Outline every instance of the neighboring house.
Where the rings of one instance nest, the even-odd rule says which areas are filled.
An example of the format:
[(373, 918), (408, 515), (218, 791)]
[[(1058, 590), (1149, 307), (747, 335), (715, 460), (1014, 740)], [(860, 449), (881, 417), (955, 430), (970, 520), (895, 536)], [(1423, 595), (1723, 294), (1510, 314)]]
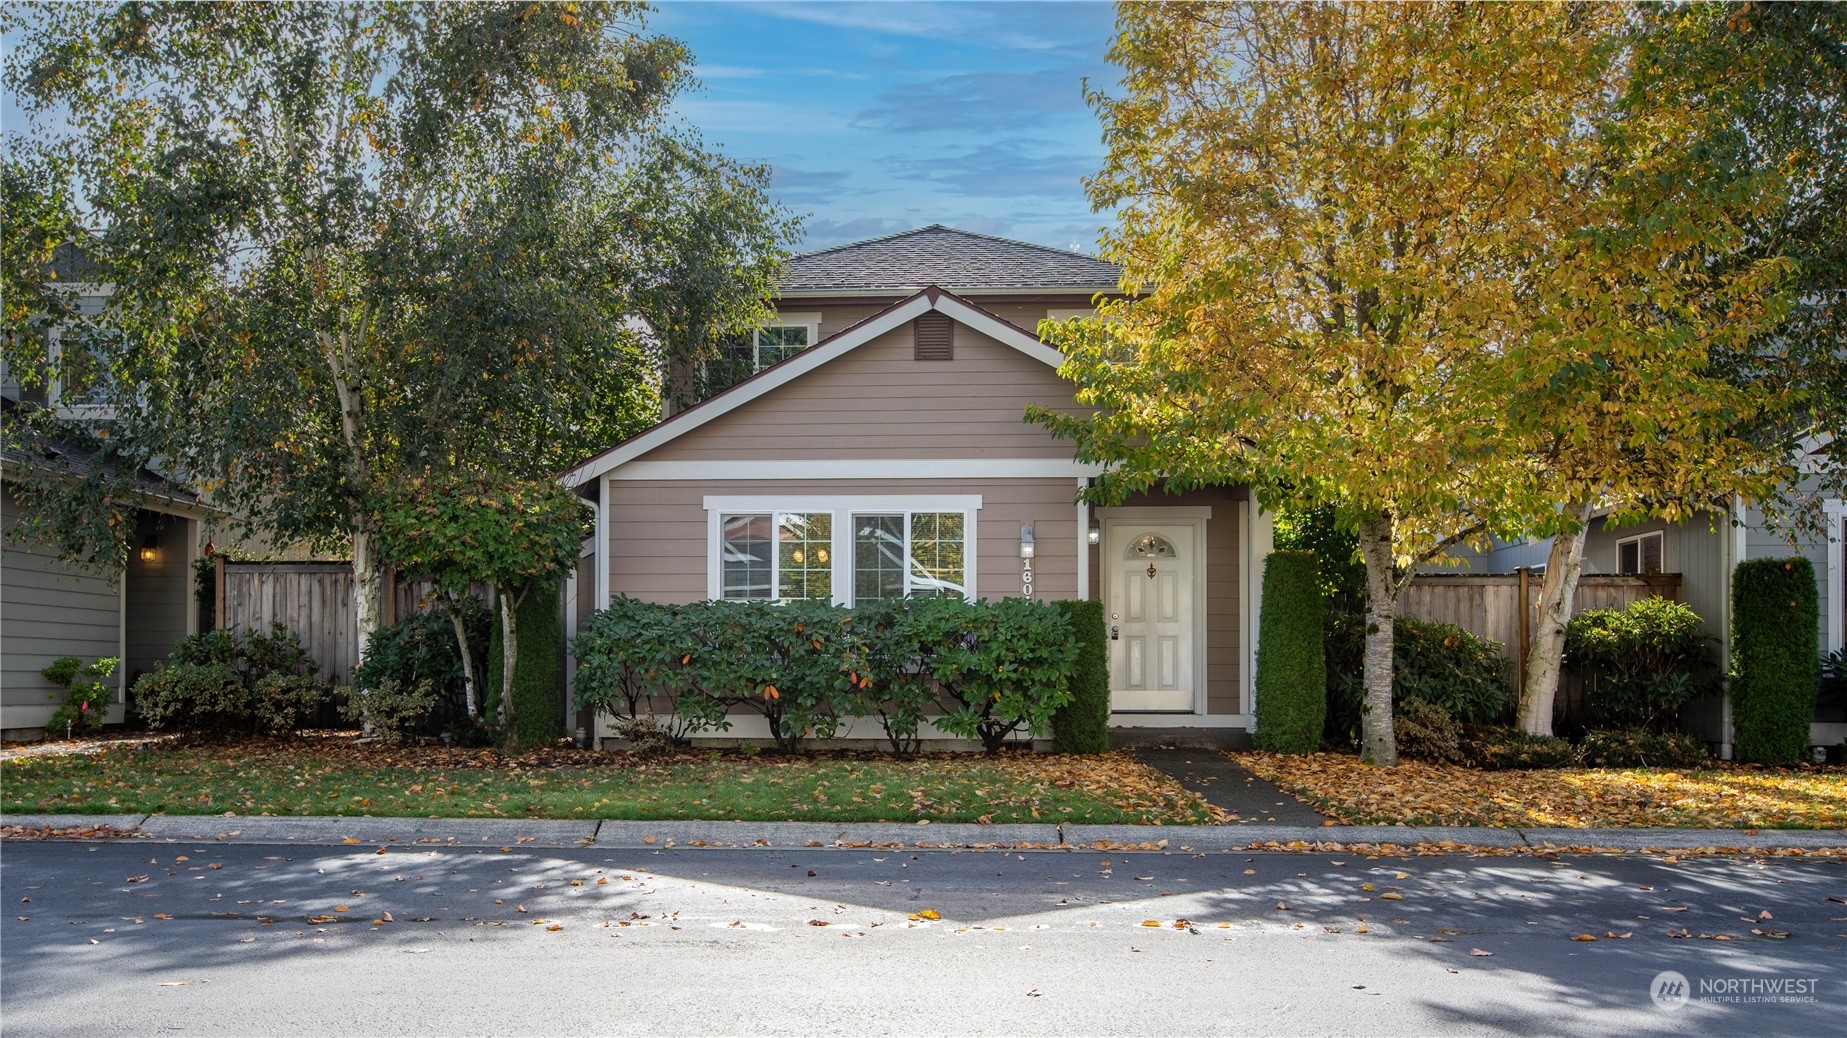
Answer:
[[(776, 319), (751, 341), (758, 373), (587, 461), (564, 477), (597, 509), (594, 550), (578, 578), (580, 614), (620, 594), (653, 601), (822, 599), (845, 605), (886, 597), (927, 594), (1103, 600), (1111, 633), (1112, 719), (1124, 738), (1181, 735), (1230, 743), (1250, 730), (1258, 566), (1271, 547), (1270, 523), (1244, 487), (1138, 495), (1119, 507), (1091, 508), (1076, 499), (1097, 469), (1074, 461), (1073, 447), (1023, 419), (1028, 404), (1073, 409), (1072, 386), (1055, 375), (1062, 358), (1035, 334), (1040, 320), (1090, 313), (1096, 295), (1118, 292), (1118, 268), (1076, 253), (933, 226), (796, 257), (781, 284)], [(766, 738), (761, 718), (738, 717), (728, 738)], [(877, 738), (872, 731), (842, 730), (842, 738)]]
[[(11, 740), (39, 737), (61, 698), (61, 690), (42, 676), (40, 670), (62, 656), (119, 658), (120, 662), (107, 682), (116, 692), (105, 722), (124, 721), (128, 689), (139, 674), (152, 670), (179, 639), (197, 630), (198, 610), (191, 577), (204, 529), (221, 514), (201, 503), (194, 493), (146, 469), (137, 475), (138, 506), (132, 530), (127, 531), (127, 564), (112, 575), (87, 572), (63, 563), (54, 552), (17, 532), (25, 510), (10, 477), (25, 459), (10, 445), (0, 453), (0, 526), (4, 531), (4, 547), (0, 559), (0, 737)], [(54, 445), (40, 464), (49, 463), (79, 479), (86, 473), (92, 457), (74, 446)], [(9, 422), (15, 401), (9, 396), (5, 402)]]
[[(1729, 662), (1731, 575), (1736, 564), (1749, 559), (1806, 556), (1815, 569), (1819, 604), (1819, 645), (1823, 654), (1847, 649), (1847, 504), (1840, 498), (1822, 497), (1812, 474), (1797, 490), (1819, 506), (1826, 521), (1825, 533), (1791, 536), (1769, 525), (1761, 509), (1734, 504), (1729, 514), (1710, 510), (1678, 523), (1654, 520), (1617, 527), (1609, 526), (1603, 514), (1593, 517), (1586, 540), (1582, 571), (1587, 574), (1679, 574), (1680, 597), (1704, 622), (1722, 672)], [(1543, 569), (1551, 540), (1538, 539), (1525, 545), (1497, 543), (1485, 553), (1456, 552), (1468, 572), (1508, 572), (1521, 564)], [(1690, 730), (1717, 744), (1728, 757), (1731, 743), (1730, 700), (1716, 696), (1682, 718)], [(1847, 721), (1819, 716), (1811, 728), (1812, 745), (1837, 745), (1847, 738)], [(1803, 467), (1811, 472), (1820, 459), (1818, 450)]]

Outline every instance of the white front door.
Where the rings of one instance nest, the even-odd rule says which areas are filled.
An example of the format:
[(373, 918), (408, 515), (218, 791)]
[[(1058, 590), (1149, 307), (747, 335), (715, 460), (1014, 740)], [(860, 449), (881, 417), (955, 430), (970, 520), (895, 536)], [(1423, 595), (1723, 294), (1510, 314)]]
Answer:
[(1194, 526), (1181, 524), (1138, 524), (1131, 522), (1111, 523), (1103, 552), (1109, 585), (1107, 595), (1112, 711), (1192, 711), (1195, 707), (1195, 567), (1199, 564)]

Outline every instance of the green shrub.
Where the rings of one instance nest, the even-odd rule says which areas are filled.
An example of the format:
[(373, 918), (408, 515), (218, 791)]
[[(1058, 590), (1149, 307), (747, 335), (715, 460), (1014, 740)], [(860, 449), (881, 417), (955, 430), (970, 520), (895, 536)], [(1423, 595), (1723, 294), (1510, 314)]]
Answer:
[(433, 682), (422, 680), (403, 685), (394, 679), (383, 679), (366, 691), (354, 690), (341, 707), (342, 716), (350, 723), (363, 723), (369, 725), (371, 731), (379, 736), (405, 741), (415, 736), (425, 724), (442, 693)]
[[(356, 688), (369, 689), (386, 679), (408, 684), (425, 679), (445, 691), (460, 692), (465, 672), (450, 616), (438, 608), (413, 614), (376, 630), (368, 637), (361, 661), (353, 676)], [(478, 600), (469, 598), (464, 609), (464, 627), (475, 658), (477, 678), (484, 676), (491, 623), (490, 613)]]
[(1806, 557), (1742, 561), (1733, 572), (1732, 594), (1731, 699), (1737, 751), (1740, 760), (1769, 764), (1792, 764), (1801, 760), (1808, 746), (1810, 725), (1820, 680), (1817, 586), (1812, 565)]
[[(293, 712), (311, 699), (317, 707), (329, 694), (328, 688), (313, 681), (317, 666), (293, 633), (276, 623), (268, 633), (221, 629), (183, 638), (154, 672), (143, 676), (133, 688), (135, 703), (150, 726), (217, 734), (247, 731), (256, 726), (269, 731), (296, 730), (306, 718), (292, 722)], [(269, 694), (259, 694), (258, 688), (271, 679)]]
[(777, 747), (792, 751), (808, 738), (831, 738), (843, 716), (879, 716), (895, 749), (915, 744), (919, 726), (931, 707), (942, 710), (936, 725), (996, 750), (1014, 730), (1047, 731), (1056, 710), (1070, 701), (1066, 684), (1076, 656), (1076, 638), (1065, 618), (1049, 605), (1013, 599), (993, 603), (931, 598), (874, 603), (856, 611), (821, 603), (707, 602), (665, 607), (622, 598), (587, 621), (574, 641), (578, 704), (633, 717), (653, 696), (669, 699), (689, 730), (727, 730), (731, 713), (742, 708), (764, 716)]
[(1554, 736), (1535, 735), (1510, 726), (1488, 726), (1465, 731), (1459, 747), (1463, 763), (1484, 770), (1524, 770), (1574, 766), (1577, 762), (1577, 752), (1567, 740)]
[(326, 684), (306, 675), (275, 672), (267, 674), (256, 682), (251, 691), (252, 713), (260, 731), (271, 734), (297, 733), (313, 721), (320, 709), (331, 697), (332, 689)]
[(1463, 729), (1441, 706), (1425, 700), (1411, 699), (1394, 712), (1394, 725), (1397, 750), (1404, 758), (1439, 763), (1456, 763), (1462, 760), (1461, 742)]
[(981, 742), (986, 751), (994, 754), (1015, 731), (1048, 732), (1057, 709), (1070, 702), (1069, 677), (1077, 655), (1076, 637), (1063, 614), (1046, 604), (1018, 598), (972, 602), (941, 598), (916, 600), (904, 614), (905, 621), (928, 628), (918, 642), (923, 648), (922, 670), (936, 680), (947, 709), (936, 721), (937, 728)]
[(1103, 604), (1096, 600), (1069, 600), (1052, 603), (1065, 617), (1077, 640), (1077, 653), (1069, 681), (1071, 702), (1057, 711), (1053, 720), (1054, 748), (1061, 753), (1093, 754), (1107, 751), (1109, 742), (1110, 684), (1107, 653), (1107, 635)]
[(1585, 765), (1599, 767), (1694, 768), (1711, 762), (1707, 745), (1695, 736), (1684, 732), (1662, 733), (1642, 728), (1619, 730), (1593, 730), (1586, 733), (1580, 744), (1580, 755)]
[(150, 726), (157, 729), (170, 728), (220, 735), (247, 728), (252, 714), (252, 696), (241, 674), (229, 663), (169, 663), (138, 679), (134, 689), (136, 701)]
[[(561, 583), (554, 578), (536, 580), (517, 606), (516, 627), (519, 649), (513, 679), (513, 725), (510, 746), (527, 748), (549, 745), (565, 734), (562, 668), (560, 657), (564, 644), (560, 599)], [(497, 623), (492, 626), (487, 678), (489, 713), (498, 713), (503, 666), (501, 628)]]
[(1262, 605), (1256, 669), (1256, 728), (1254, 739), (1257, 748), (1288, 753), (1311, 753), (1319, 749), (1326, 716), (1325, 602), (1315, 553), (1303, 551), (1277, 551), (1266, 558), (1262, 581)]
[[(1460, 627), (1400, 616), (1394, 624), (1394, 718), (1414, 699), (1439, 704), (1452, 719), (1464, 724), (1491, 724), (1507, 719), (1514, 705), (1508, 662), (1500, 655), (1497, 643), (1476, 636)], [(1360, 613), (1341, 613), (1328, 634), (1328, 712), (1326, 732), (1330, 742), (1351, 746), (1357, 739), (1360, 727), (1365, 619)]]
[(1648, 728), (1659, 731), (1672, 727), (1681, 706), (1700, 690), (1700, 672), (1706, 667), (1706, 637), (1701, 620), (1687, 605), (1652, 596), (1619, 609), (1587, 610), (1570, 619), (1564, 655), (1572, 667), (1588, 679), (1587, 702), (1595, 725), (1610, 728)]
[(47, 730), (53, 732), (65, 731), (94, 733), (101, 730), (112, 698), (111, 691), (96, 678), (107, 677), (113, 673), (119, 661), (112, 657), (102, 657), (87, 665), (78, 657), (66, 656), (55, 661), (40, 672), (43, 676), (64, 690), (60, 693), (52, 693), (51, 698), (63, 700), (46, 724)]

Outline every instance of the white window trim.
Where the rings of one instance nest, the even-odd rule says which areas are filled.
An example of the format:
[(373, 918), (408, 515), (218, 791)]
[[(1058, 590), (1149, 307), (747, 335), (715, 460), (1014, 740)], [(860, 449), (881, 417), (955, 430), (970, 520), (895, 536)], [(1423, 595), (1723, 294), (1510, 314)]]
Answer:
[(807, 332), (807, 344), (804, 349), (813, 347), (819, 340), (819, 332), (822, 316), (821, 312), (797, 312), (778, 315), (765, 323), (762, 327), (752, 331), (752, 373), (760, 371), (769, 365), (763, 363), (761, 357), (762, 344), (760, 334), (763, 328), (788, 328), (795, 327), (804, 328)]
[[(705, 496), (703, 500), (708, 529), (708, 600), (723, 600), (722, 546), (724, 516), (750, 514), (828, 513), (832, 518), (832, 548), (833, 557), (832, 604), (844, 606), (852, 605), (853, 569), (852, 516), (856, 514), (891, 514), (921, 512), (959, 512), (964, 515), (965, 577), (969, 600), (977, 599), (979, 542), (976, 516), (982, 505), (981, 495), (810, 495), (754, 496)], [(777, 568), (773, 559), (771, 579), (773, 591)]]
[(1666, 541), (1664, 531), (1656, 530), (1618, 539), (1616, 543), (1615, 568), (1617, 575), (1649, 575), (1641, 572), (1642, 558), (1641, 547), (1637, 547), (1638, 571), (1632, 574), (1622, 572), (1622, 552), (1625, 545), (1633, 543), (1637, 544), (1651, 538), (1659, 539), (1661, 546), (1660, 574), (1673, 572), (1669, 567), (1666, 552)]
[(48, 380), (46, 401), (60, 418), (68, 420), (92, 420), (114, 418), (115, 408), (109, 405), (88, 403), (66, 404), (63, 399), (65, 377), (61, 367), (62, 355), (62, 337), (65, 325), (52, 325), (46, 332), (46, 356), (51, 369), (51, 376)]
[(1827, 555), (1826, 576), (1828, 599), (1824, 609), (1827, 627), (1827, 652), (1847, 648), (1847, 616), (1843, 616), (1843, 601), (1847, 596), (1847, 560), (1842, 557), (1847, 553), (1847, 500), (1835, 499), (1823, 502), (1823, 511), (1828, 520), (1828, 529), (1821, 541)]

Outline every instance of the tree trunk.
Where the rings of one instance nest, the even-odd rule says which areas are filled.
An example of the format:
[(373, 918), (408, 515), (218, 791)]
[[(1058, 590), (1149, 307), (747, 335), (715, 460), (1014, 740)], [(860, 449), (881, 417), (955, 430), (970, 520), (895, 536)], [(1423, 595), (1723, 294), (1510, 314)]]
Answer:
[(1393, 678), (1394, 625), (1400, 591), (1392, 543), (1393, 525), (1389, 517), (1377, 516), (1361, 522), (1358, 539), (1366, 567), (1368, 592), (1363, 673), (1363, 697), (1361, 707), (1361, 757), (1368, 763), (1389, 767), (1397, 764), (1393, 716)]
[[(1568, 506), (1577, 520), (1575, 531), (1555, 536), (1542, 582), (1536, 627), (1524, 666), (1525, 678), (1518, 719), (1519, 728), (1531, 734), (1551, 735), (1554, 705), (1559, 682), (1567, 628), (1580, 575), (1592, 503), (1583, 502)], [(1519, 608), (1528, 608), (1523, 601)]]
[(361, 659), (370, 636), (381, 624), (383, 594), (383, 567), (378, 556), (377, 546), (368, 532), (361, 526), (352, 533), (353, 568), (356, 602), (357, 650)]
[(450, 616), (460, 652), (464, 673), (465, 711), (470, 720), (480, 717), (477, 702), (477, 686), (471, 651), (468, 641), (460, 602), (445, 597), (444, 606)]
[(502, 676), (500, 714), (499, 720), (506, 740), (517, 739), (513, 716), (514, 712), (513, 683), (517, 658), (516, 615), (518, 599), (503, 588), (497, 586), (496, 591), (500, 606), (502, 629)]

